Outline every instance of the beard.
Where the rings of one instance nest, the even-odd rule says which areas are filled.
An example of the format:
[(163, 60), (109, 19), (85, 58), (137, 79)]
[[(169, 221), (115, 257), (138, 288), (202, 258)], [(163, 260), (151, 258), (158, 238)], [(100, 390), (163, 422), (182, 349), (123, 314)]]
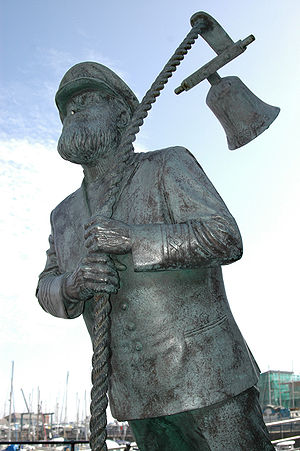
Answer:
[(90, 122), (86, 125), (82, 123), (72, 123), (63, 126), (63, 130), (58, 142), (57, 149), (62, 158), (71, 162), (78, 164), (90, 166), (94, 166), (98, 163), (100, 159), (105, 158), (110, 154), (114, 154), (118, 146), (120, 138), (119, 133), (117, 130), (110, 129), (101, 131), (99, 125), (95, 120), (94, 124)]

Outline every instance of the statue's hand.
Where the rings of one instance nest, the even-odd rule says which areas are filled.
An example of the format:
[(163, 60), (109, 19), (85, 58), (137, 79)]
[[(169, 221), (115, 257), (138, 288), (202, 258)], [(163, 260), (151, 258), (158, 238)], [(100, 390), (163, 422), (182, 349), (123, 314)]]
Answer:
[(131, 242), (130, 233), (131, 227), (127, 224), (121, 221), (110, 219), (104, 216), (98, 215), (92, 218), (85, 226), (85, 245), (90, 253), (101, 252), (111, 254), (125, 254), (131, 251), (132, 244)]
[(116, 293), (119, 286), (119, 278), (113, 262), (109, 256), (94, 254), (82, 259), (74, 271), (66, 277), (64, 285), (64, 291), (66, 295), (73, 300), (83, 301), (87, 300), (100, 292), (111, 293)]

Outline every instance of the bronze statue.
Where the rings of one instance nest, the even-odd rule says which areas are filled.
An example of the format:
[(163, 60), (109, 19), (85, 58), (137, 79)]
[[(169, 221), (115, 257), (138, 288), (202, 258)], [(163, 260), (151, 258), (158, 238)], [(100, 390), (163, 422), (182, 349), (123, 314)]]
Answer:
[[(64, 159), (83, 166), (84, 177), (81, 187), (58, 205), (51, 214), (51, 234), (46, 266), (39, 279), (37, 294), (41, 306), (52, 315), (64, 318), (73, 318), (82, 314), (92, 339), (95, 325), (94, 296), (101, 305), (102, 293), (110, 294), (109, 364), (106, 371), (109, 377), (109, 397), (112, 414), (119, 420), (129, 420), (141, 451), (230, 450), (273, 450), (260, 412), (256, 386), (259, 370), (234, 320), (225, 294), (221, 266), (232, 263), (242, 257), (242, 241), (237, 225), (220, 196), (190, 152), (183, 147), (173, 147), (146, 153), (129, 152), (126, 156), (120, 143), (122, 135), (139, 104), (133, 92), (114, 72), (97, 63), (88, 62), (75, 65), (64, 75), (55, 98), (64, 125), (57, 149)], [(113, 196), (114, 205), (112, 218), (105, 207)]]

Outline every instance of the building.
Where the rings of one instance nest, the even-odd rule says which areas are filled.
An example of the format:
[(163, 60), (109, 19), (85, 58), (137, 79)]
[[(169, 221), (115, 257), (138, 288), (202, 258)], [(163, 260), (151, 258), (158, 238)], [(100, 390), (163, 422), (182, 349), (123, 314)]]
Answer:
[(291, 401), (292, 401), (291, 404), (290, 408), (300, 409), (300, 380), (296, 380), (296, 381), (289, 382), (288, 386), (289, 388), (289, 393)]
[(263, 410), (267, 406), (280, 406), (287, 409), (300, 408), (300, 376), (288, 371), (275, 371), (271, 370), (261, 374), (258, 384), (258, 387), (260, 391), (260, 404)]

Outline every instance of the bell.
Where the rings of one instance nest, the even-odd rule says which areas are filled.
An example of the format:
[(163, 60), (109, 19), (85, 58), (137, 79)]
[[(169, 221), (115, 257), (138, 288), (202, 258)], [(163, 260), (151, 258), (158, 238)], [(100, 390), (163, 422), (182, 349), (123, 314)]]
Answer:
[(219, 120), (225, 131), (229, 149), (233, 150), (242, 146), (248, 143), (267, 129), (279, 114), (280, 108), (272, 106), (264, 102), (254, 95), (238, 77), (234, 76), (230, 76), (222, 78), (218, 76), (207, 78), (212, 85), (206, 99), (206, 103)]

